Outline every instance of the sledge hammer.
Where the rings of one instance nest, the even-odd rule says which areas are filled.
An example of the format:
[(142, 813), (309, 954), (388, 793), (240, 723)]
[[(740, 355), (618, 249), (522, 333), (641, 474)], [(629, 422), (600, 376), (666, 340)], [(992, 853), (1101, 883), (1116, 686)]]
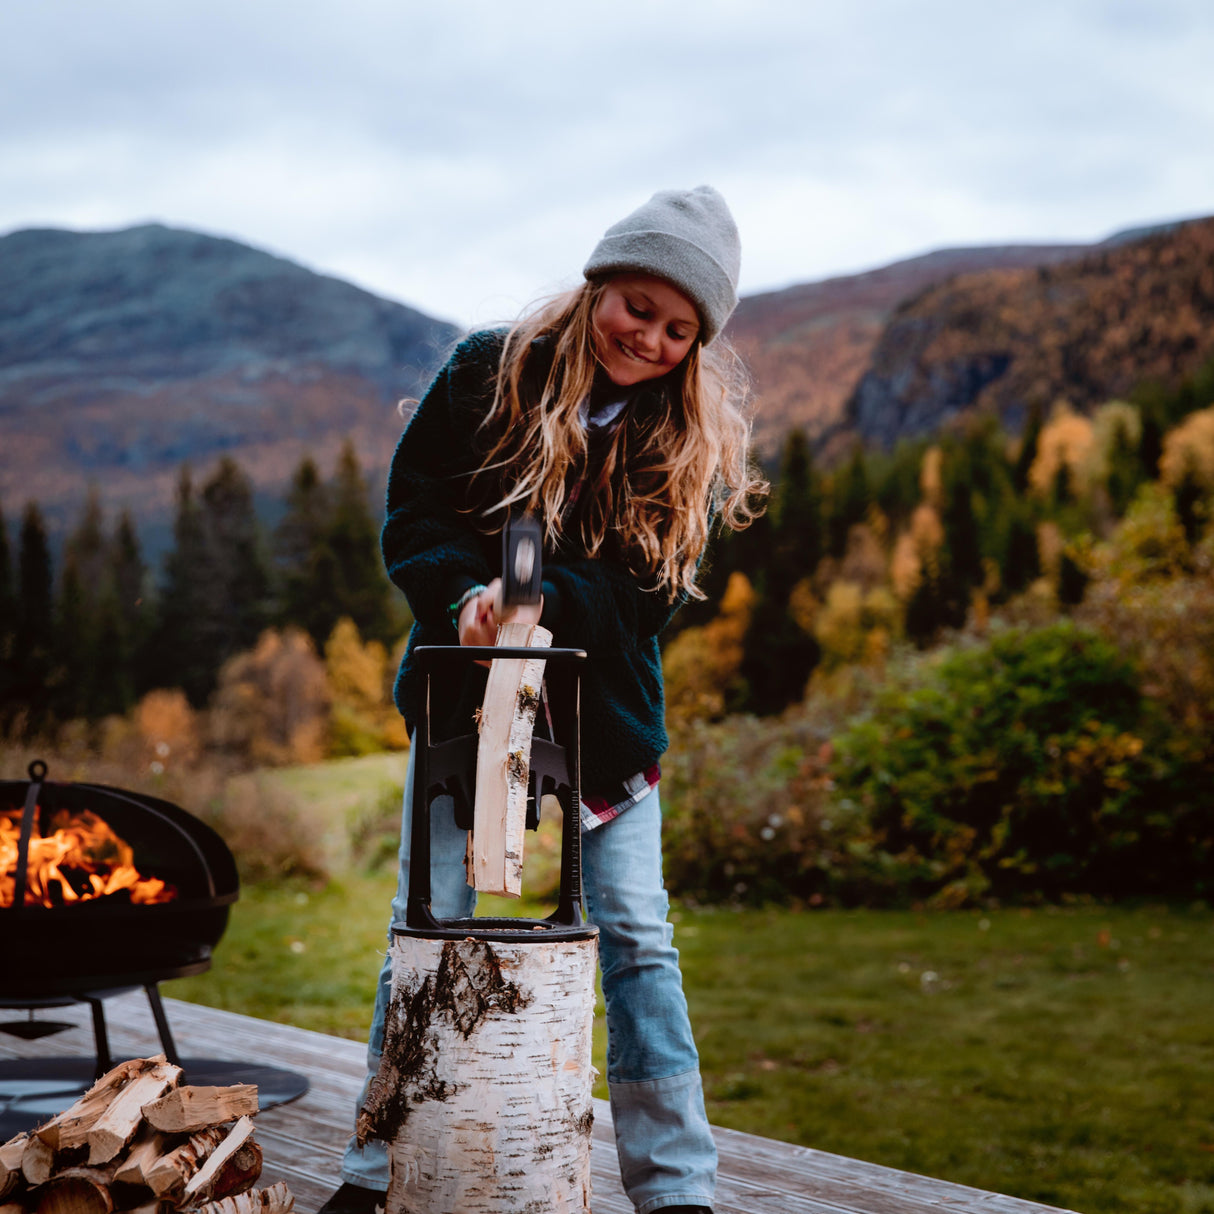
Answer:
[[(503, 588), (503, 608), (507, 609), (520, 606), (538, 604), (541, 597), (542, 569), (542, 531), (538, 520), (529, 514), (516, 517), (512, 516), (503, 529), (502, 578)], [(513, 614), (507, 610), (503, 614)]]

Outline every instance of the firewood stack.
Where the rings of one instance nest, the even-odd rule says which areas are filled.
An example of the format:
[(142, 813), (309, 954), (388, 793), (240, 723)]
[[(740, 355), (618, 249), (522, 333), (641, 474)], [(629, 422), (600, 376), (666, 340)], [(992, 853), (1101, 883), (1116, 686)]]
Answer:
[(179, 1214), (290, 1214), (295, 1200), (283, 1182), (259, 1191), (253, 1188), (262, 1170), (262, 1151), (254, 1139), (252, 1116), (258, 1109), (256, 1085), (217, 1087), (180, 1086), (181, 1070), (161, 1057), (123, 1062), (101, 1078), (74, 1105), (30, 1133), (21, 1134), (0, 1147), (0, 1214)]

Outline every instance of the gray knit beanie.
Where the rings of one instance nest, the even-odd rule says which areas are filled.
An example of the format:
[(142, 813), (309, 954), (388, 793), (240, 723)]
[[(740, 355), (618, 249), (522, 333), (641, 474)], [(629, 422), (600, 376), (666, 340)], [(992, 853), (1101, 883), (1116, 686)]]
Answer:
[(740, 244), (737, 228), (722, 195), (707, 185), (690, 190), (659, 191), (646, 203), (609, 228), (592, 253), (583, 271), (587, 280), (624, 272), (651, 273), (681, 290), (696, 306), (702, 322), (701, 336), (705, 346), (717, 336), (736, 306), (740, 259)]

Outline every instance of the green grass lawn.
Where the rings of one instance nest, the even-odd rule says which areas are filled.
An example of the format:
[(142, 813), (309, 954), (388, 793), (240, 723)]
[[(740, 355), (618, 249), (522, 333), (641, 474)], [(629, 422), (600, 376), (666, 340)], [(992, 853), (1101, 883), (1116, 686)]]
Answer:
[[(975, 913), (677, 910), (676, 930), (703, 1066), (710, 1116), (715, 1123), (1095, 1214), (1214, 1213), (1214, 916), (1207, 908), (1076, 907)], [(394, 878), (385, 873), (331, 882), (323, 889), (246, 887), (209, 974), (165, 985), (170, 995), (355, 1038), (366, 1033)], [(597, 1027), (598, 1065), (603, 1070), (602, 1021)]]

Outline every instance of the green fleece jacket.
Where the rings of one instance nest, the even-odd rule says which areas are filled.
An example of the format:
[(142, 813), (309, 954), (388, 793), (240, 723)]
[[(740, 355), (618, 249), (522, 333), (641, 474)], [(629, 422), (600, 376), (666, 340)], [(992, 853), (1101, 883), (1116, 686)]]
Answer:
[[(485, 459), (477, 429), (491, 406), (504, 332), (476, 332), (459, 345), (425, 394), (400, 440), (390, 470), (382, 547), (388, 574), (407, 596), (415, 621), (395, 685), (395, 702), (411, 727), (424, 710), (425, 681), (413, 656), (417, 645), (451, 645), (459, 643), (447, 609), (467, 588), (500, 575), (500, 536), (480, 533), (468, 512), (470, 477)], [(642, 587), (623, 562), (609, 557), (592, 559), (568, 547), (544, 553), (542, 624), (552, 631), (554, 646), (585, 649), (580, 701), (582, 794), (603, 793), (656, 762), (668, 746), (658, 636), (682, 601)], [(463, 679), (433, 678), (430, 702), (432, 736), (437, 740), (472, 732), (485, 685), (485, 668), (471, 665)], [(623, 425), (643, 424), (647, 399), (666, 389), (659, 380), (634, 397)], [(537, 342), (529, 381), (547, 374), (549, 354)]]

